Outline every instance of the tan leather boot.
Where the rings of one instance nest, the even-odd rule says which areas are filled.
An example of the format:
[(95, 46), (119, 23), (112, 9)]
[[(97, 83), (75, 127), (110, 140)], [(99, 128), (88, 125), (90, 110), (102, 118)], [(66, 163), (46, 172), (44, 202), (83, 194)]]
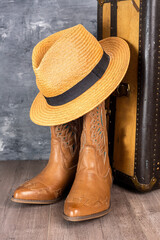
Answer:
[(106, 126), (106, 118), (104, 102), (93, 110), (84, 116), (83, 125), (83, 130), (81, 140), (81, 147), (79, 159), (76, 176), (74, 182), (67, 198), (65, 202), (64, 209), (64, 219), (71, 221), (81, 221), (100, 217), (107, 214), (110, 210), (110, 191), (112, 183), (112, 174), (108, 154), (108, 140)]
[(81, 122), (80, 124), (81, 119), (78, 119), (67, 124), (61, 125), (55, 127), (51, 127), (51, 149), (50, 158), (48, 163), (41, 173), (32, 179), (26, 182), (22, 185), (16, 189), (12, 198), (12, 201), (17, 202), (23, 203), (40, 204), (48, 204), (56, 202), (63, 197), (67, 190), (69, 190), (74, 179), (76, 170), (79, 153), (80, 144), (81, 126)]

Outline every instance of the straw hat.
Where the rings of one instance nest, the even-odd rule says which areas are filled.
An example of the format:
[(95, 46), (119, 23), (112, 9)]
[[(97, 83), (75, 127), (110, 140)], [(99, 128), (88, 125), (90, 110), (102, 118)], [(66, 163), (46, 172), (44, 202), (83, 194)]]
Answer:
[(33, 67), (36, 77), (36, 83), (40, 92), (36, 97), (32, 104), (30, 112), (30, 117), (33, 122), (39, 125), (50, 126), (62, 124), (78, 118), (93, 109), (109, 96), (117, 87), (123, 78), (129, 65), (130, 53), (128, 45), (123, 39), (116, 37), (110, 37), (98, 42), (94, 36), (86, 30), (83, 26), (79, 24), (71, 28), (61, 31), (50, 36), (39, 42), (34, 48), (32, 58)]

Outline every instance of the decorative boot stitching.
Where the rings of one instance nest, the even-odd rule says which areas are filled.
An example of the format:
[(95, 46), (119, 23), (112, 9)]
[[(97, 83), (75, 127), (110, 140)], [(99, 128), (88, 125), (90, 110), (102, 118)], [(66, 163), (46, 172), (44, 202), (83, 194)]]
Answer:
[(105, 141), (104, 126), (105, 128), (103, 121), (103, 110), (101, 105), (100, 105), (94, 109), (89, 113), (91, 117), (91, 126), (90, 124), (91, 138), (92, 144), (94, 145), (96, 149), (99, 154), (100, 155), (104, 154), (104, 158), (106, 158)]
[(76, 148), (78, 136), (78, 121), (76, 120), (65, 124), (56, 126), (55, 129), (55, 133), (57, 138), (60, 139), (60, 140), (65, 148), (69, 148), (72, 155), (76, 152)]
[(81, 145), (80, 152), (82, 152), (82, 149), (83, 151), (85, 144), (86, 146), (86, 114), (83, 118), (83, 130), (81, 136)]
[[(104, 158), (104, 164), (105, 162), (107, 153), (106, 150), (106, 143), (104, 131), (105, 131), (105, 123), (103, 123), (103, 111), (106, 111), (102, 108), (104, 107), (103, 104), (101, 104), (88, 113), (89, 114), (91, 119), (90, 126), (90, 132), (91, 140), (93, 145), (96, 149), (97, 153), (98, 154)], [(82, 152), (86, 144), (86, 114), (83, 119), (83, 129), (81, 137), (81, 147), (80, 152)]]
[(92, 207), (90, 208), (95, 207), (99, 207), (106, 204), (108, 202), (108, 198), (107, 196), (105, 197), (103, 198), (105, 199), (97, 198), (97, 196), (92, 196), (92, 198), (89, 194), (89, 196), (86, 194), (81, 194), (81, 195), (80, 197), (78, 192), (77, 195), (75, 191), (73, 198), (72, 196), (72, 198), (68, 198), (67, 201), (71, 203), (76, 203), (81, 205), (81, 207), (83, 206)]

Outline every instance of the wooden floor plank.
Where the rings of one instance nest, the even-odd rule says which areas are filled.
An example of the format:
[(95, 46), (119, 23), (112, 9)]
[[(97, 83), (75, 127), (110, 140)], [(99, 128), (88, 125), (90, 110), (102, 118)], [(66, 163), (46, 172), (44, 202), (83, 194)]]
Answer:
[(11, 202), (10, 199), (15, 188), (27, 180), (33, 177), (41, 171), (46, 164), (46, 161), (0, 161), (0, 188), (1, 192), (0, 197), (0, 240), (33, 240), (37, 239), (42, 240), (98, 240), (154, 240), (160, 240), (160, 229), (159, 225), (160, 221), (160, 190), (156, 190), (149, 193), (143, 194), (137, 193), (123, 188), (113, 184), (112, 193), (112, 210), (108, 215), (101, 218), (90, 221), (77, 223), (66, 222), (62, 217), (64, 201), (61, 201), (55, 204), (49, 205), (31, 205), (19, 204)]
[(2, 179), (6, 179), (6, 181), (3, 180), (3, 184), (1, 189), (5, 189), (2, 191), (3, 195), (1, 197), (2, 201), (0, 206), (2, 210), (0, 215), (2, 220), (1, 225), (2, 230), (0, 231), (2, 235), (0, 239), (4, 239), (29, 240), (27, 239), (33, 240), (37, 239), (42, 240), (46, 238), (48, 227), (48, 222), (47, 222), (49, 211), (48, 207), (44, 206), (43, 208), (40, 206), (28, 205), (18, 204), (13, 202), (12, 203), (10, 199), (15, 188), (25, 181), (36, 175), (44, 166), (45, 162), (33, 161), (11, 161), (5, 162), (0, 163), (0, 168), (2, 168), (5, 175)]

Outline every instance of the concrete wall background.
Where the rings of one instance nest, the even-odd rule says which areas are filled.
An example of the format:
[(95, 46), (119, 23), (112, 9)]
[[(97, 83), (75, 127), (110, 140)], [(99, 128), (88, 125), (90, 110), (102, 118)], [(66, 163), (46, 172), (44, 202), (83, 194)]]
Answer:
[(37, 126), (30, 121), (29, 116), (29, 110), (32, 102), (38, 91), (35, 82), (35, 77), (32, 68), (31, 56), (33, 47), (42, 39), (53, 33), (80, 23), (84, 25), (90, 32), (96, 36), (97, 0), (21, 0), (1, 0), (0, 3), (0, 85), (0, 160), (13, 160), (48, 159), (50, 151), (50, 134), (49, 127), (45, 127)]

